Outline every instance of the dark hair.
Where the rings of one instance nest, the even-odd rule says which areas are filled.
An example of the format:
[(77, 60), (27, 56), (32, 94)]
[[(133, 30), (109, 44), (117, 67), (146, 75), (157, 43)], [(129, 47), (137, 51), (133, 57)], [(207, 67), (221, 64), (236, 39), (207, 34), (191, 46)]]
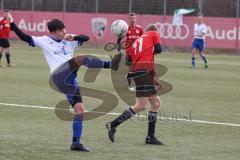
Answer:
[(129, 17), (134, 16), (137, 14), (135, 13), (131, 12), (133, 13), (129, 13)]
[(201, 13), (198, 13), (197, 17), (198, 16), (203, 16), (201, 17), (205, 16)]
[(11, 12), (8, 10), (4, 10), (4, 12)]
[(64, 23), (60, 20), (58, 19), (54, 19), (50, 21), (47, 23), (47, 26), (50, 33), (53, 32), (57, 31), (58, 30), (64, 29), (65, 27)]

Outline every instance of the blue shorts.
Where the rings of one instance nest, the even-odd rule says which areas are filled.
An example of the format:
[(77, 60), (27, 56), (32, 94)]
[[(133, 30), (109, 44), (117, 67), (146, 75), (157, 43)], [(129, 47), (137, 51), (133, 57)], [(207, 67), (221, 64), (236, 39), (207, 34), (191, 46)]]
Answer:
[(204, 39), (199, 39), (195, 38), (192, 43), (192, 49), (195, 49), (199, 51), (200, 52), (204, 52), (205, 50), (205, 43)]
[(50, 80), (50, 85), (53, 89), (66, 95), (66, 97), (69, 103), (73, 106), (77, 103), (81, 103), (82, 102), (82, 98), (79, 85), (78, 86), (77, 77), (77, 72), (79, 68), (77, 65), (73, 64), (74, 62), (75, 64), (74, 59), (71, 59), (59, 67), (51, 73)]

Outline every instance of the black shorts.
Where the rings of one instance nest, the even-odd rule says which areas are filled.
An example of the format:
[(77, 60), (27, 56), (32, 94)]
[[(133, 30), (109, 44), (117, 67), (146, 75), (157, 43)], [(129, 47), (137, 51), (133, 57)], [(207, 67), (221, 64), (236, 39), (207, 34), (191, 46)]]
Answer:
[(154, 84), (154, 78), (155, 74), (154, 71), (139, 70), (132, 73), (132, 74), (136, 87), (136, 97), (150, 97), (152, 95), (156, 95), (157, 93), (157, 91)]
[(8, 39), (4, 39), (0, 38), (0, 47), (5, 48), (9, 48), (10, 46), (9, 40)]

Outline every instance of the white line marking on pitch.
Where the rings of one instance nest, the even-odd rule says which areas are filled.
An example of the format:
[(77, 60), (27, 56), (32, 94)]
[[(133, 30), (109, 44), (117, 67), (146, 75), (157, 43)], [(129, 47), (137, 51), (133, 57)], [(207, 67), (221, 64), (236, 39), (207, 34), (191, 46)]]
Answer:
[[(240, 127), (240, 124), (227, 123), (219, 122), (210, 121), (200, 120), (190, 120), (182, 119), (178, 119), (175, 121), (180, 121), (193, 122), (197, 123), (210, 124), (220, 125), (229, 126)], [(45, 109), (53, 110), (57, 108), (42, 106), (36, 106), (30, 105), (14, 104), (4, 103), (0, 103), (0, 106), (8, 106), (19, 107), (30, 108)], [(119, 113), (113, 113), (109, 112), (111, 113), (106, 113), (104, 114), (111, 115), (117, 115), (117, 116), (121, 114)], [(136, 115), (139, 117), (146, 118), (146, 116), (144, 115)], [(105, 113), (103, 112), (93, 112), (96, 113)], [(162, 117), (158, 117), (161, 119), (162, 119)], [(64, 108), (63, 110), (65, 110)]]

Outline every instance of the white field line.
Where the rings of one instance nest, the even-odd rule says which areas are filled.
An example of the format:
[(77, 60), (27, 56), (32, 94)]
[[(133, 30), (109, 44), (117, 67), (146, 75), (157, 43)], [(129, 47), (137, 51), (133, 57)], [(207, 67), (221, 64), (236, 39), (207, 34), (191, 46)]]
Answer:
[[(227, 126), (240, 127), (240, 124), (229, 123), (217, 122), (212, 121), (198, 120), (181, 119), (178, 118), (174, 121), (182, 121), (198, 123), (207, 124), (220, 125)], [(50, 110), (54, 110), (57, 108), (42, 106), (36, 106), (30, 105), (16, 104), (4, 103), (0, 103), (0, 106), (4, 106), (21, 107), (27, 108), (42, 109)], [(93, 112), (96, 113), (104, 113), (104, 114), (117, 116), (121, 114), (120, 113), (116, 113), (108, 112), (110, 113), (100, 112)], [(137, 116), (142, 118), (146, 118), (146, 115), (137, 115)], [(165, 119), (162, 117), (157, 117), (160, 119)], [(170, 120), (172, 119), (170, 118), (169, 118)], [(64, 108), (63, 110), (65, 110)]]

